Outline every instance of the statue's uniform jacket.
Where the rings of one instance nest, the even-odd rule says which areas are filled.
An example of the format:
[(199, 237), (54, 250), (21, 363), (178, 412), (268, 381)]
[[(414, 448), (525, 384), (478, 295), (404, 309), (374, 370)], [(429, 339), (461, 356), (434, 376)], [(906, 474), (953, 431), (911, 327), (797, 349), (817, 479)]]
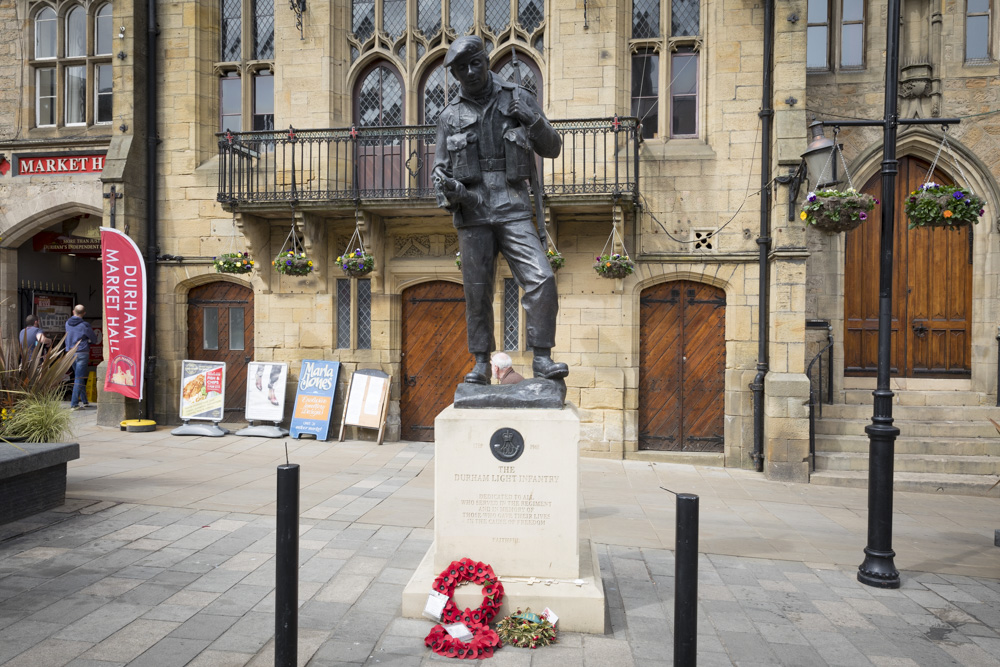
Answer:
[(526, 317), (527, 343), (529, 347), (550, 348), (554, 346), (558, 299), (554, 276), (533, 223), (527, 182), (533, 153), (552, 158), (560, 153), (561, 141), (529, 91), (521, 88), (517, 94), (528, 102), (538, 119), (527, 128), (507, 113), (517, 87), (490, 73), (491, 87), (488, 97), (480, 102), (461, 93), (444, 110), (438, 120), (434, 171), (458, 180), (466, 186), (467, 196), (460, 202), (448, 202), (439, 191), (438, 204), (452, 212), (460, 243), (470, 353), (487, 353), (494, 350), (493, 299), (496, 255), (502, 252), (516, 281), (524, 291), (522, 302)]

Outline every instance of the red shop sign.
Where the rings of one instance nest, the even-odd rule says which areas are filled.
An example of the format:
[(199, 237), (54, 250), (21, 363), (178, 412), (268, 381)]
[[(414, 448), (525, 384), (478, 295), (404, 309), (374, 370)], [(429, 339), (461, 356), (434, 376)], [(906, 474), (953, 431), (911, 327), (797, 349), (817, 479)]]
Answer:
[(15, 156), (16, 175), (57, 174), (98, 173), (103, 171), (106, 157), (106, 153), (89, 155), (70, 155), (50, 154), (30, 156)]

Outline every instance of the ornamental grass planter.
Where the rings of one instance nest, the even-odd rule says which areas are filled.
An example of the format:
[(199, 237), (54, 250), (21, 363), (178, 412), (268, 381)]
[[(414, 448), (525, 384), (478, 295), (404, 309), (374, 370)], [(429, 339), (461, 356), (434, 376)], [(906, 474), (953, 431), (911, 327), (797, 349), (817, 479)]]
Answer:
[(868, 218), (868, 214), (879, 201), (870, 195), (850, 189), (845, 191), (823, 190), (809, 194), (799, 216), (806, 224), (831, 234), (849, 231), (857, 227)]
[(908, 195), (904, 205), (904, 211), (909, 219), (908, 228), (929, 227), (957, 230), (978, 223), (979, 219), (984, 213), (984, 201), (962, 186), (944, 185), (933, 183), (927, 183)]

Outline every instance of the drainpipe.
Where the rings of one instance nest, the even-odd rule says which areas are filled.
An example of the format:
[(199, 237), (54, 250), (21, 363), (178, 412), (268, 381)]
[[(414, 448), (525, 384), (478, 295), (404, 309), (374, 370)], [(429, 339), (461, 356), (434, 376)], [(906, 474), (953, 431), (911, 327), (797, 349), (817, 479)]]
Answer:
[(146, 338), (145, 419), (153, 419), (156, 372), (156, 313), (158, 234), (156, 203), (158, 198), (157, 187), (158, 178), (157, 167), (158, 162), (157, 137), (157, 39), (156, 0), (147, 0), (146, 88), (146, 196), (147, 248), (145, 258), (147, 281), (146, 306), (147, 310), (145, 334)]
[(762, 102), (760, 113), (762, 142), (760, 208), (760, 232), (757, 242), (759, 249), (758, 361), (756, 366), (757, 374), (749, 386), (753, 395), (753, 425), (754, 447), (751, 455), (757, 471), (762, 473), (764, 464), (764, 382), (768, 367), (768, 353), (767, 338), (769, 321), (768, 312), (769, 294), (768, 257), (770, 246), (771, 190), (770, 186), (772, 129), (773, 110), (772, 105), (773, 90), (774, 12), (774, 0), (765, 0), (764, 7)]

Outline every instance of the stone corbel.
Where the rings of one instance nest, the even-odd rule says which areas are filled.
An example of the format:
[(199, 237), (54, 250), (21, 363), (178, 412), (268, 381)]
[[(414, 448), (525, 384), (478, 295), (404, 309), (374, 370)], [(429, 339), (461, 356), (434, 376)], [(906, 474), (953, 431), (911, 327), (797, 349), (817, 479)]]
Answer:
[(274, 254), (271, 250), (270, 243), (270, 221), (245, 213), (237, 212), (234, 218), (237, 229), (242, 233), (246, 241), (246, 247), (254, 261), (258, 270), (253, 273), (252, 282), (259, 284), (262, 294), (271, 294), (271, 280), (273, 273), (270, 264)]
[(324, 288), (320, 293), (325, 293), (329, 291), (327, 282), (330, 273), (328, 269), (329, 263), (329, 229), (325, 220), (311, 213), (296, 210), (294, 214), (295, 227), (303, 233), (303, 242), (306, 254), (313, 262), (313, 274)]

